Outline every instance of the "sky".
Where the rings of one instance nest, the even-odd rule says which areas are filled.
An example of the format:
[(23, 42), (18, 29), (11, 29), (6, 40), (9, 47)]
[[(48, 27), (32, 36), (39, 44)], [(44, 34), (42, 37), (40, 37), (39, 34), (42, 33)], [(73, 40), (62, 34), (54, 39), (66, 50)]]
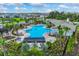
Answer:
[(60, 12), (64, 11), (65, 12), (73, 12), (71, 13), (76, 12), (77, 13), (78, 12), (79, 14), (79, 4), (77, 3), (0, 3), (0, 13), (33, 13), (31, 12), (36, 13), (48, 13), (52, 11), (56, 11), (55, 10)]

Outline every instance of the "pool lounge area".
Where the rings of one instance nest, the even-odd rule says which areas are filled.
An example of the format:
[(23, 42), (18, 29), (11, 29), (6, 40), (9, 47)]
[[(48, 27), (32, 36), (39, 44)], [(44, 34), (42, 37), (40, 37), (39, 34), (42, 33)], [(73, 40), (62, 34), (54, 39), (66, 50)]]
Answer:
[(30, 34), (30, 36), (25, 38), (24, 37), (24, 41), (31, 42), (36, 42), (34, 41), (41, 42), (45, 42), (46, 41), (44, 36), (46, 35), (44, 34), (47, 34), (51, 32), (54, 33), (58, 31), (55, 29), (46, 28), (45, 25), (41, 24), (36, 24), (38, 25), (33, 25), (33, 26), (29, 28), (29, 27), (26, 29), (24, 29), (25, 32)]
[[(57, 28), (48, 28), (43, 24), (38, 24), (36, 25), (31, 25), (26, 28), (22, 29), (21, 32), (25, 33), (24, 34), (24, 37), (19, 40), (23, 39), (21, 40), (24, 42), (28, 42), (29, 43), (34, 42), (32, 43), (36, 42), (43, 43), (48, 41), (53, 42), (56, 40), (56, 35), (59, 35), (58, 30)], [(72, 36), (73, 32), (74, 31), (69, 30), (66, 34), (66, 36)], [(65, 33), (62, 35), (65, 36)], [(20, 32), (21, 31), (19, 31), (19, 32)], [(28, 35), (25, 35), (26, 34)], [(50, 35), (49, 36), (49, 34), (50, 34)], [(53, 35), (53, 36), (52, 37), (52, 35)]]
[(29, 38), (24, 38), (24, 42), (29, 42), (27, 43), (35, 42), (44, 43), (45, 42), (45, 38), (43, 37), (37, 38), (33, 38), (27, 37)]

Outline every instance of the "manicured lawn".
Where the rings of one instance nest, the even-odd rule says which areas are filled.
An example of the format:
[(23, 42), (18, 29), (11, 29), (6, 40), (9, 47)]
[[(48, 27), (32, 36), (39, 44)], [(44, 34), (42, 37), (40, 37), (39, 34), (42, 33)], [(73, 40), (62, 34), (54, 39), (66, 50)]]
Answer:
[(77, 31), (79, 31), (79, 27), (77, 27)]
[(67, 51), (66, 49), (67, 54), (71, 54), (73, 52), (75, 43), (75, 38), (73, 37), (72, 36), (69, 40), (67, 47)]

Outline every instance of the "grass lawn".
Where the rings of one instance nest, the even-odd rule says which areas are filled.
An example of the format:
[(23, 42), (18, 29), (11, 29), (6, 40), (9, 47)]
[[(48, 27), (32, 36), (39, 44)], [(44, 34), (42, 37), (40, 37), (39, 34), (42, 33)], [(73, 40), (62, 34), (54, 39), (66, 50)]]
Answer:
[(66, 53), (67, 52), (69, 54), (70, 54), (74, 51), (75, 39), (74, 37), (71, 37), (69, 40), (67, 47)]
[(77, 28), (77, 31), (79, 31), (79, 25)]

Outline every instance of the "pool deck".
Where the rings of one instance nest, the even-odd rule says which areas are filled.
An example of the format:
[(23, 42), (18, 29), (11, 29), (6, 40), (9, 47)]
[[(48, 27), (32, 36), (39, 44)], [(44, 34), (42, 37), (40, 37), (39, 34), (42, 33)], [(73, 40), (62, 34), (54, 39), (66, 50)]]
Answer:
[(24, 38), (24, 43), (25, 41), (31, 43), (32, 42), (36, 42), (34, 41), (42, 43), (45, 42), (45, 38), (43, 37), (35, 38), (28, 37)]
[[(43, 43), (49, 41), (53, 43), (56, 39), (55, 37), (52, 37), (47, 34), (49, 33), (45, 33), (48, 35), (46, 36), (47, 35), (43, 35), (43, 37), (31, 37), (27, 34), (26, 36), (25, 33), (26, 35), (25, 29), (26, 31), (26, 28), (22, 29), (18, 31), (20, 32), (23, 32), (24, 33), (24, 36), (22, 38), (20, 35), (21, 41), (31, 43), (37, 42), (38, 43)], [(36, 25), (33, 25), (29, 26), (28, 25), (27, 29), (29, 29), (33, 28), (30, 26), (34, 26)], [(45, 26), (44, 28), (46, 28)], [(38, 23), (38, 25), (39, 25), (39, 24)], [(48, 29), (49, 29), (49, 28), (48, 27)]]

